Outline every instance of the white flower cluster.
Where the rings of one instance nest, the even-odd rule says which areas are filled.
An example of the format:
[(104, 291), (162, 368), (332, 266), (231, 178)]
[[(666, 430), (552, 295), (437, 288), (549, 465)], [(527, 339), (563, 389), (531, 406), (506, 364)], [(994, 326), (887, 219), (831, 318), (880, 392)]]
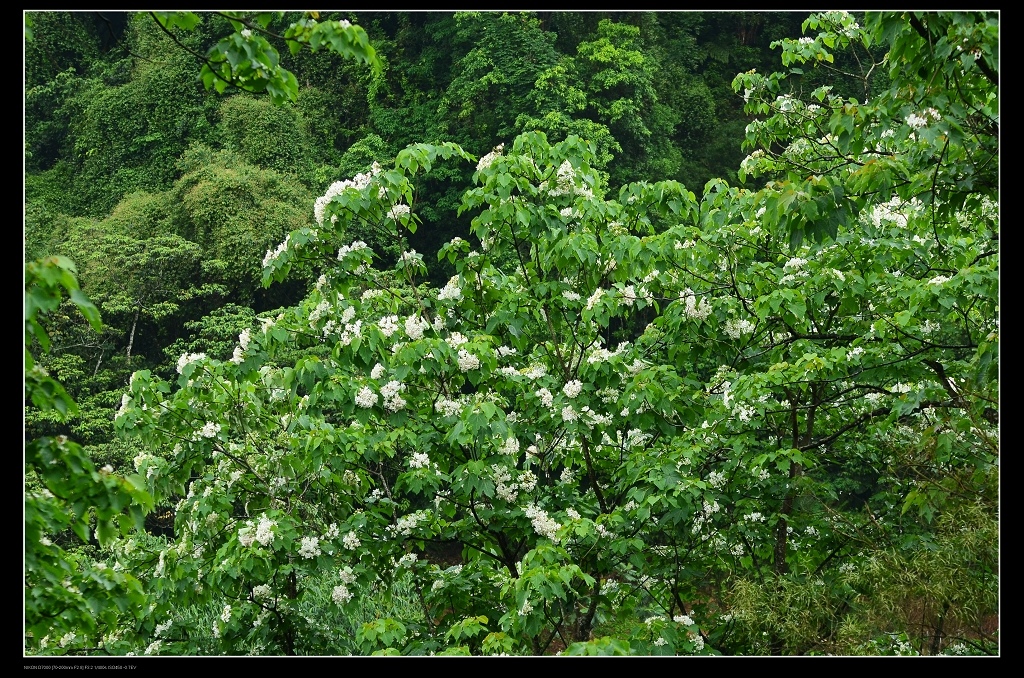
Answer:
[(520, 449), (520, 444), (518, 440), (515, 436), (510, 435), (503, 442), (499, 450), (501, 454), (509, 456), (517, 456)]
[(114, 418), (118, 418), (124, 415), (128, 410), (129, 406), (131, 403), (131, 398), (127, 393), (122, 394), (121, 404)]
[(459, 285), (459, 278), (457, 275), (451, 277), (444, 287), (438, 292), (438, 300), (458, 300), (462, 295), (461, 289)]
[(531, 503), (524, 510), (525, 515), (530, 518), (534, 529), (537, 534), (553, 541), (558, 541), (557, 532), (561, 527), (561, 525), (548, 516), (547, 512)]
[(238, 365), (243, 361), (244, 352), (246, 351), (251, 340), (250, 328), (245, 328), (239, 336), (239, 345), (235, 347), (232, 357), (229, 361)]
[(364, 386), (360, 390), (355, 397), (355, 402), (359, 407), (366, 408), (370, 408), (375, 406), (378, 400), (378, 395), (373, 390), (368, 387)]
[(460, 332), (456, 331), (451, 333), (449, 337), (445, 341), (454, 349), (458, 349), (458, 347), (468, 343), (469, 339)]
[(462, 412), (463, 404), (457, 401), (450, 400), (442, 396), (438, 400), (435, 404), (435, 409), (444, 416), (456, 416)]
[(430, 323), (417, 315), (412, 315), (407, 318), (404, 324), (405, 332), (410, 339), (415, 341), (421, 339), (424, 335), (425, 330), (430, 327)]
[(353, 598), (353, 594), (349, 590), (343, 583), (333, 588), (332, 593), (332, 599), (336, 604), (341, 605), (348, 603)]
[(696, 651), (701, 651), (704, 647), (704, 641), (702, 636), (698, 632), (689, 631), (687, 634), (690, 640), (694, 643), (694, 647)]
[(355, 550), (362, 544), (358, 537), (354, 531), (349, 531), (343, 539), (343, 545), (346, 549), (351, 550)]
[(363, 250), (367, 250), (370, 249), (366, 243), (358, 239), (349, 245), (343, 246), (338, 251), (337, 258), (340, 262), (349, 254)]
[(466, 372), (480, 368), (480, 361), (478, 357), (470, 353), (464, 349), (460, 349), (458, 353), (458, 364), (461, 372)]
[(400, 256), (400, 261), (406, 264), (414, 264), (418, 262), (422, 262), (423, 258), (422, 254), (417, 253), (414, 248), (403, 252)]
[(429, 456), (426, 452), (421, 452), (419, 453), (414, 453), (409, 460), (409, 465), (411, 469), (429, 468), (430, 461)]
[(421, 523), (430, 519), (426, 512), (421, 510), (402, 517), (397, 520), (395, 525), (388, 527), (389, 531), (407, 536), (411, 535), (413, 530)]
[(350, 180), (345, 180), (332, 183), (323, 196), (316, 199), (314, 206), (314, 215), (316, 220), (319, 225), (323, 225), (326, 206), (332, 201), (334, 197), (349, 189), (361, 190), (367, 186), (373, 178), (381, 173), (382, 169), (378, 163), (374, 162), (369, 172), (358, 174)]
[(274, 541), (275, 535), (272, 529), (277, 525), (276, 521), (270, 520), (264, 513), (261, 517), (256, 529), (255, 540), (264, 546), (268, 546)]
[(582, 382), (579, 380), (572, 380), (563, 385), (563, 393), (570, 399), (576, 398), (582, 390)]
[(381, 387), (381, 395), (384, 399), (384, 407), (392, 412), (396, 412), (404, 408), (407, 402), (398, 394), (405, 390), (405, 385), (397, 380), (393, 380)]
[(181, 374), (184, 367), (189, 364), (200, 361), (206, 358), (206, 353), (195, 353), (193, 354), (184, 354), (177, 360), (177, 373)]
[(496, 485), (496, 493), (499, 499), (510, 503), (515, 501), (518, 496), (517, 484), (511, 482), (511, 473), (509, 469), (498, 464), (493, 464), (494, 478)]
[(927, 281), (927, 284), (934, 285), (940, 285), (946, 283), (951, 279), (948, 277), (939, 275)]
[(398, 320), (397, 316), (392, 315), (383, 317), (378, 322), (378, 328), (385, 337), (391, 337), (398, 328)]
[(632, 307), (636, 301), (645, 301), (650, 302), (652, 298), (648, 290), (642, 284), (638, 289), (633, 285), (624, 286), (621, 292), (622, 302), (628, 307)]
[(199, 432), (199, 435), (205, 438), (215, 438), (221, 429), (220, 425), (214, 422), (207, 422)]
[(279, 244), (274, 251), (267, 250), (263, 259), (262, 264), (264, 268), (277, 259), (287, 250), (290, 242), (290, 234), (288, 234), (283, 242)]
[(157, 458), (152, 455), (148, 455), (143, 452), (139, 452), (132, 461), (132, 463), (135, 464), (135, 471), (142, 471), (142, 464), (153, 459)]
[(543, 406), (549, 408), (553, 405), (553, 394), (546, 388), (542, 388), (535, 392), (535, 394), (541, 401)]
[(589, 406), (584, 406), (580, 411), (581, 419), (586, 426), (591, 429), (597, 425), (610, 425), (612, 422), (612, 416), (609, 414), (601, 414), (595, 411)]
[(625, 444), (626, 448), (632, 449), (645, 446), (653, 437), (653, 434), (645, 433), (638, 429), (631, 429), (627, 431)]
[(320, 540), (318, 537), (312, 536), (306, 536), (301, 538), (301, 545), (299, 551), (299, 553), (303, 558), (310, 559), (321, 555)]
[(252, 589), (252, 594), (253, 599), (269, 598), (272, 592), (270, 586), (266, 584), (258, 585)]
[(547, 368), (541, 364), (532, 364), (521, 374), (530, 379), (538, 379), (544, 377), (547, 373)]
[[(720, 510), (720, 506), (716, 500), (710, 503), (706, 499), (703, 503), (703, 512), (695, 516), (693, 526), (690, 532), (695, 535), (700, 533), (705, 524), (710, 522), (712, 516)], [(711, 534), (703, 534), (700, 540), (705, 541), (711, 537)]]
[(564, 217), (569, 220), (579, 220), (582, 218), (582, 214), (577, 210), (572, 207), (566, 207), (560, 210), (560, 215)]
[(776, 99), (776, 104), (781, 111), (786, 112), (794, 110), (797, 102), (792, 96), (793, 95), (787, 93), (779, 96)]
[(400, 203), (394, 205), (388, 213), (388, 216), (397, 222), (402, 216), (408, 215), (411, 211), (410, 205)]
[[(309, 314), (308, 319), (310, 323), (316, 323), (330, 308), (330, 303), (326, 298), (321, 300), (313, 310)], [(332, 325), (333, 321), (331, 321)]]
[(921, 115), (911, 114), (907, 117), (906, 121), (909, 126), (915, 129), (919, 129), (929, 124), (929, 121), (937, 121), (941, 120), (941, 116), (936, 109), (930, 108), (923, 111)]
[(558, 169), (556, 174), (555, 187), (550, 187), (547, 181), (543, 182), (539, 185), (540, 190), (545, 191), (551, 196), (570, 195), (574, 194), (592, 198), (592, 190), (586, 186), (576, 187), (576, 172), (569, 160), (565, 160)]
[(700, 320), (706, 319), (710, 314), (712, 309), (706, 298), (701, 296), (699, 303), (696, 296), (690, 288), (686, 288), (680, 295), (680, 299), (684, 299), (685, 309), (685, 313), (688, 317)]
[(724, 332), (733, 339), (740, 339), (743, 335), (751, 333), (756, 326), (750, 321), (745, 319), (738, 319), (728, 318), (724, 324)]
[(498, 157), (502, 155), (504, 147), (504, 143), (497, 146), (490, 152), (482, 157), (479, 161), (476, 167), (477, 171), (481, 171), (491, 165)]
[(688, 615), (684, 614), (673, 617), (673, 621), (677, 623), (681, 624), (685, 626), (694, 626), (695, 622)]
[(606, 293), (602, 288), (597, 288), (593, 294), (589, 297), (585, 306), (586, 310), (592, 310), (596, 304), (600, 301), (601, 297)]

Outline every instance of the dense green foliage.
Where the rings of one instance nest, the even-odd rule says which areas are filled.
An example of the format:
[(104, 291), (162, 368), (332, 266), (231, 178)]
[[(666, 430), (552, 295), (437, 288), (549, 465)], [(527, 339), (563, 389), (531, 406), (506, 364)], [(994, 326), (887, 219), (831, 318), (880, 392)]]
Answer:
[(26, 83), (26, 652), (34, 654), (987, 654), (998, 652), (998, 231), (998, 16), (982, 13), (781, 14), (424, 12), (335, 15), (157, 13), (153, 15), (30, 14)]

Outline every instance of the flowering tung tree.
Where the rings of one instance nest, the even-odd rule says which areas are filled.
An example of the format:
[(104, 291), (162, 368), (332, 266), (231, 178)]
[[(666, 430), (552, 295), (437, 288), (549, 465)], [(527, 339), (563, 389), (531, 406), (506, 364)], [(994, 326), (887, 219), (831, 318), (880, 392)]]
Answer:
[[(966, 174), (984, 180), (987, 142), (979, 117), (995, 109), (995, 91), (967, 64), (973, 109), (930, 93), (928, 111), (912, 119), (898, 106), (900, 80), (868, 107), (816, 89), (813, 104), (781, 92), (785, 77), (738, 76), (752, 113), (768, 115), (748, 130), (755, 151), (744, 167), (773, 179), (759, 191), (710, 182), (699, 199), (676, 182), (628, 184), (611, 197), (593, 169), (597, 148), (575, 136), (553, 145), (540, 133), (524, 134), (480, 159), (461, 210), (472, 215), (472, 242), (456, 238), (440, 250), (457, 274), (440, 290), (425, 284), (423, 257), (409, 249), (390, 271), (379, 271), (373, 250), (351, 235), (383, 227), (397, 240), (417, 226), (415, 180), (441, 161), (476, 161), (454, 144), (411, 146), (389, 165), (332, 185), (315, 204), (316, 227), (296, 230), (263, 260), (265, 283), (282, 280), (294, 270), (321, 275), (303, 303), (243, 333), (232, 356), (183, 355), (176, 385), (137, 371), (117, 417), (118, 427), (147, 446), (135, 461), (153, 496), (176, 499), (175, 540), (149, 551), (123, 541), (114, 553), (145, 581), (154, 601), (146, 630), (166, 623), (185, 602), (213, 605), (222, 613), (210, 628), (165, 632), (162, 650), (277, 653), (627, 653), (650, 654), (886, 652), (895, 636), (916, 652), (940, 652), (952, 638), (985, 646), (984, 618), (996, 609), (995, 510), (997, 481), (998, 211), (994, 189), (955, 190)], [(809, 19), (819, 36), (783, 44), (784, 62), (825, 61), (829, 48), (913, 40), (912, 23), (882, 18), (865, 30), (841, 13)], [(348, 640), (322, 621), (329, 607), (355, 615), (363, 598), (408, 578), (415, 582), (416, 610), (364, 622)], [(991, 35), (966, 21), (945, 28), (968, 32), (989, 50)], [(458, 547), (454, 566), (431, 555), (439, 545)], [(314, 597), (326, 580), (331, 601)]]

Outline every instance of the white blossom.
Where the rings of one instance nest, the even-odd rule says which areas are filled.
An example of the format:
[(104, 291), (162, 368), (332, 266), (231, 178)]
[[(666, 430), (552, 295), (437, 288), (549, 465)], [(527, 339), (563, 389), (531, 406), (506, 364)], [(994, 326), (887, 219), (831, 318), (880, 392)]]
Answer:
[(438, 300), (458, 300), (462, 295), (461, 289), (459, 285), (459, 276), (452, 276), (445, 286), (438, 292)]
[(368, 387), (363, 386), (355, 397), (355, 402), (359, 407), (368, 408), (375, 406), (378, 400), (378, 395)]
[(557, 532), (561, 527), (561, 525), (549, 517), (547, 513), (532, 503), (524, 509), (525, 515), (530, 518), (535, 531), (538, 535), (546, 537), (553, 541), (557, 541)]
[(497, 146), (490, 152), (482, 157), (479, 161), (476, 167), (477, 171), (481, 171), (491, 165), (495, 160), (497, 158), (502, 155), (504, 147), (503, 143)]
[(410, 213), (411, 209), (409, 205), (403, 204), (395, 204), (388, 213), (388, 216), (394, 220), (398, 221), (401, 217)]
[(207, 355), (204, 353), (196, 353), (192, 354), (183, 354), (177, 362), (177, 371), (180, 375), (184, 367), (189, 364), (205, 359)]
[(383, 317), (378, 321), (378, 328), (385, 337), (391, 337), (398, 328), (398, 320), (397, 316), (392, 315)]
[(460, 349), (458, 353), (458, 364), (461, 372), (466, 372), (480, 368), (480, 361), (478, 357), (470, 353), (464, 349)]
[(319, 544), (320, 541), (318, 537), (312, 536), (305, 536), (301, 538), (301, 545), (299, 551), (299, 553), (303, 558), (310, 559), (321, 555), (321, 550)]
[(535, 392), (535, 395), (540, 399), (542, 404), (546, 407), (550, 408), (553, 403), (553, 396), (547, 388), (542, 388)]
[(408, 337), (412, 340), (418, 340), (422, 338), (426, 329), (430, 327), (430, 324), (425, 320), (415, 315), (407, 317), (404, 325), (405, 331)]
[(353, 595), (343, 583), (333, 588), (332, 593), (332, 599), (336, 604), (341, 605), (347, 603), (352, 599)]
[(276, 521), (270, 520), (265, 514), (261, 516), (254, 539), (264, 546), (267, 546), (274, 542), (275, 535), (272, 530), (277, 525)]
[(579, 380), (571, 380), (563, 386), (563, 393), (570, 399), (576, 398), (580, 393), (582, 389), (582, 382)]

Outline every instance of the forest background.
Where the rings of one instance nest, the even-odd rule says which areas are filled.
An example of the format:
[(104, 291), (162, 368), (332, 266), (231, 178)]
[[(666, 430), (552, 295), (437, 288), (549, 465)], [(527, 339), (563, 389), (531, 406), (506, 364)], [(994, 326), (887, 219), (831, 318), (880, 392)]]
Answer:
[[(26, 653), (992, 653), (998, 650), (998, 24), (991, 15), (893, 16), (869, 21), (840, 12), (380, 12), (323, 15), (29, 13), (31, 39), (25, 42), (26, 437)], [(172, 612), (176, 590), (155, 590), (169, 548), (198, 544), (197, 527), (178, 509), (207, 476), (203, 462), (180, 464), (161, 487), (149, 459), (188, 437), (159, 440), (154, 423), (124, 424), (150, 384), (165, 395), (207, 357), (267, 376), (269, 366), (296, 376), (266, 385), (295, 398), (282, 412), (300, 413), (325, 348), (279, 337), (261, 365), (245, 362), (250, 332), (294, 312), (326, 337), (328, 269), (288, 260), (290, 242), (315, 242), (335, 181), (382, 176), (374, 164), (405, 157), (384, 185), (412, 197), (412, 217), (385, 204), (386, 229), (343, 217), (343, 236), (374, 253), (372, 287), (461, 298), (469, 270), (460, 243), (487, 244), (500, 199), (465, 192), (501, 166), (500, 157), (548, 158), (569, 193), (595, 200), (619, 194), (590, 213), (623, 209), (637, 222), (592, 244), (582, 269), (537, 250), (538, 300), (555, 292), (571, 304), (581, 295), (553, 281), (581, 281), (610, 256), (626, 274), (603, 270), (582, 298), (602, 288), (631, 309), (593, 318), (604, 329), (592, 340), (579, 340), (576, 368), (560, 352), (573, 350), (549, 335), (562, 366), (559, 384), (528, 391), (561, 414), (552, 418), (551, 460), (465, 467), (489, 477), (479, 488), (454, 481), (456, 463), (431, 475), (418, 455), (444, 444), (397, 419), (399, 392), (379, 391), (394, 408), (380, 411), (388, 435), (362, 434), (387, 452), (339, 465), (329, 482), (348, 489), (355, 502), (333, 512), (280, 514), (270, 485), (256, 494), (268, 501), (265, 515), (295, 520), (297, 554), (265, 554), (263, 576), (293, 578), (274, 594), (251, 587), (231, 562), (193, 602)], [(915, 279), (918, 288), (895, 291), (886, 343), (900, 347), (863, 365), (860, 321), (879, 280), (866, 273), (856, 301), (830, 266), (819, 298), (787, 286), (823, 243), (841, 242), (858, 271), (878, 251), (842, 240), (899, 238), (924, 247), (903, 263), (881, 257), (888, 274)], [(768, 207), (774, 244), (763, 246), (782, 257), (770, 291), (753, 262), (717, 283), (693, 261), (692, 275), (657, 286), (657, 236), (674, 232), (687, 249), (729, 234), (728, 224)], [(675, 462), (632, 468), (623, 476), (591, 459), (576, 395), (593, 389), (594, 455), (614, 428), (598, 400), (623, 390), (652, 408), (633, 408), (634, 427), (613, 448)], [(394, 541), (374, 555), (394, 571), (378, 581), (386, 566), (341, 569), (341, 580), (319, 590), (296, 563), (335, 555), (325, 545), (361, 530)], [(391, 533), (364, 517), (371, 484), (394, 503), (386, 523), (399, 526), (403, 510), (425, 511), (424, 497), (468, 496), (421, 533)], [(621, 383), (583, 386), (583, 356), (604, 341), (633, 379), (655, 364), (658, 397)], [(515, 397), (501, 410), (462, 409), (466, 429), (444, 443), (464, 450), (479, 446), (480, 430), (498, 431), (506, 458), (516, 417)], [(672, 314), (661, 312), (673, 297), (686, 319), (715, 323), (732, 341), (703, 348), (695, 335), (682, 353), (664, 345)], [(728, 443), (681, 438), (698, 435), (713, 409), (683, 414), (671, 401), (712, 397)], [(535, 489), (516, 525), (479, 518), (475, 503), (481, 494), (489, 511)], [(836, 132), (838, 161), (820, 154), (795, 159), (791, 141)], [(483, 345), (467, 329), (441, 342), (472, 372)], [(899, 146), (873, 154), (865, 121), (898, 121)], [(722, 519), (720, 505), (736, 533), (702, 556), (701, 527)], [(938, 67), (942, 44), (969, 39), (970, 55), (954, 74)], [(810, 112), (828, 108), (829, 122), (787, 121), (783, 87)], [(461, 591), (444, 602), (414, 597), (416, 575)], [(294, 423), (279, 422), (306, 451), (340, 411), (294, 434)], [(211, 469), (237, 442), (203, 427)], [(898, 47), (921, 70), (901, 77), (883, 57)], [(475, 554), (490, 554), (513, 577), (492, 581)], [(220, 550), (225, 509), (202, 508)], [(627, 364), (625, 344), (643, 342), (657, 324), (662, 343), (655, 341)], [(479, 313), (518, 288), (480, 289)], [(536, 322), (550, 327), (546, 310), (531, 320), (504, 320), (513, 338)], [(249, 500), (230, 494), (242, 544)], [(711, 314), (692, 289), (735, 302)], [(443, 397), (485, 392), (478, 380), (462, 381)], [(873, 168), (853, 180), (832, 180), (846, 164)], [(722, 270), (715, 252), (728, 245), (709, 243), (702, 266)], [(295, 463), (278, 480), (295, 483), (310, 470)], [(463, 509), (485, 536), (459, 532)], [(811, 547), (795, 556), (794, 522)], [(275, 631), (261, 631), (261, 614), (279, 615)], [(781, 50), (790, 80), (760, 75), (778, 70)], [(650, 214), (629, 213), (628, 203), (650, 201)], [(735, 481), (738, 468), (763, 472), (752, 481)], [(336, 640), (324, 629), (333, 623), (351, 630)], [(314, 26), (339, 26), (322, 44)], [(855, 427), (885, 424), (860, 440)], [(196, 581), (184, 565), (170, 580)], [(602, 538), (611, 542), (604, 556), (590, 554)], [(322, 522), (315, 544), (301, 534)], [(487, 603), (481, 586), (502, 590)], [(497, 336), (488, 319), (475, 330)]]

